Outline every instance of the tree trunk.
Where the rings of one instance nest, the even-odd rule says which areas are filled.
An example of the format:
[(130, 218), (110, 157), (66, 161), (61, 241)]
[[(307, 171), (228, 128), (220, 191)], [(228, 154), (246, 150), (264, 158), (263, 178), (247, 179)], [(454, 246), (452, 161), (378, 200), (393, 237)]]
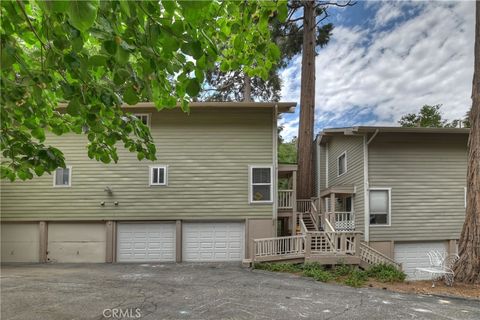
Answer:
[(300, 199), (310, 198), (313, 194), (313, 181), (312, 172), (313, 152), (314, 118), (315, 96), (315, 38), (316, 34), (314, 1), (305, 1), (303, 8), (303, 30), (302, 68), (301, 79), (300, 116), (299, 124), (298, 147), (297, 198)]
[(474, 50), (474, 72), (472, 88), (472, 107), (470, 113), (471, 129), (468, 142), (467, 192), (467, 203), (465, 220), (459, 243), (459, 252), (460, 260), (454, 265), (455, 277), (457, 281), (469, 283), (480, 283), (480, 2), (476, 2), (476, 9), (475, 45)]
[(244, 75), (244, 84), (243, 101), (246, 102), (250, 102), (252, 101), (251, 92), (251, 80), (249, 76), (245, 74)]

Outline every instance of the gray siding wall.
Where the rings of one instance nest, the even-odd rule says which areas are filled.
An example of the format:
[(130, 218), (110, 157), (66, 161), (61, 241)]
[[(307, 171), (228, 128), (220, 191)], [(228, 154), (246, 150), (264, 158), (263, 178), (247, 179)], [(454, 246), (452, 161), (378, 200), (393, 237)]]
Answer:
[(320, 177), (319, 181), (320, 181), (319, 191), (325, 189), (326, 187), (326, 149), (325, 145), (322, 145), (318, 146), (320, 149), (320, 157), (319, 161), (320, 161), (319, 165), (320, 169)]
[(369, 146), (369, 187), (392, 187), (391, 227), (370, 226), (370, 241), (393, 240), (433, 240), (458, 239), (463, 224), (465, 212), (464, 201), (464, 188), (466, 184), (467, 149), (467, 136), (458, 134), (454, 135), (427, 134), (415, 135), (402, 134), (388, 135), (384, 133), (378, 135)]
[[(77, 135), (49, 136), (46, 142), (59, 148), (65, 153), (68, 165), (72, 166), (72, 188), (53, 188), (53, 177), (47, 174), (31, 181), (2, 182), (1, 203), (1, 220), (96, 220), (113, 219), (117, 220), (160, 219), (212, 219), (258, 217), (272, 217), (272, 205), (249, 205), (248, 200), (248, 165), (273, 165), (272, 137), (273, 115), (271, 110), (262, 109), (258, 110), (220, 109), (192, 109), (190, 115), (174, 110), (157, 112), (152, 109), (135, 109), (135, 113), (151, 113), (152, 134), (157, 147), (157, 162), (137, 161), (136, 155), (119, 148), (119, 163), (106, 165), (87, 158), (86, 137)], [(149, 186), (149, 167), (153, 164), (168, 165), (168, 186)], [(108, 196), (104, 189), (108, 185), (113, 191), (113, 196)], [(105, 208), (100, 206), (101, 200), (106, 202)], [(120, 202), (118, 208), (113, 205), (114, 201)]]
[[(363, 136), (339, 136), (333, 136), (328, 143), (328, 164), (329, 168), (328, 181), (329, 179), (328, 186), (331, 187), (342, 185), (354, 185), (356, 188), (356, 193), (354, 196), (355, 226), (357, 231), (363, 231), (364, 229), (363, 213), (364, 209), (364, 175), (363, 146)], [(346, 152), (347, 164), (347, 172), (340, 176), (338, 176), (337, 159), (343, 152)]]

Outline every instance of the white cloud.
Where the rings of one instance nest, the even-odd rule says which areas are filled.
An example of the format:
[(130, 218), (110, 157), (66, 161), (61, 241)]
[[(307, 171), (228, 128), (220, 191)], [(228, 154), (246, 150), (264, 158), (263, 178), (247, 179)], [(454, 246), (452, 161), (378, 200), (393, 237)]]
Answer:
[[(471, 104), (470, 96), (473, 70), (474, 20), (474, 2), (449, 2), (407, 3), (415, 13), (414, 17), (395, 12), (390, 8), (393, 4), (386, 2), (373, 5), (378, 9), (372, 22), (368, 26), (354, 27), (336, 26), (332, 40), (316, 57), (316, 125), (320, 129), (324, 126), (348, 126), (362, 124), (386, 124), (395, 125), (402, 115), (412, 112), (417, 112), (423, 104), (443, 104), (442, 110), (446, 119), (452, 120), (463, 117)], [(282, 90), (282, 100), (299, 101), (301, 59), (297, 58), (281, 75), (284, 82)], [(293, 135), (296, 123), (288, 117), (285, 122), (292, 126), (287, 131)], [(395, 19), (397, 19), (391, 28), (377, 28)]]

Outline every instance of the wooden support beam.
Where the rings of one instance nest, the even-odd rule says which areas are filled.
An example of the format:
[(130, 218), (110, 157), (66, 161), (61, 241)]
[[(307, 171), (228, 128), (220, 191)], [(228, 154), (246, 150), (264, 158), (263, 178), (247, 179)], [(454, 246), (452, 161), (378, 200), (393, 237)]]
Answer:
[(40, 263), (44, 263), (48, 262), (47, 253), (48, 255), (48, 223), (45, 221), (40, 221), (39, 224), (39, 261)]
[(182, 262), (182, 220), (176, 220), (176, 251), (175, 249), (176, 255), (176, 262), (178, 263)]

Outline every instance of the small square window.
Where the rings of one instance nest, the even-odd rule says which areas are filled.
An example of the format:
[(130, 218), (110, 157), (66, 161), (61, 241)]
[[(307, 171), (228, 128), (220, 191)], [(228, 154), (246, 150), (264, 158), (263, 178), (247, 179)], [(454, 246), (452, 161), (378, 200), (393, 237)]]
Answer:
[(151, 167), (150, 168), (150, 185), (153, 186), (163, 186), (167, 185), (167, 166), (153, 166)]
[(71, 166), (69, 166), (65, 168), (57, 168), (54, 173), (54, 187), (70, 187), (71, 185), (71, 173), (72, 171)]
[(150, 121), (149, 114), (134, 114), (134, 116), (138, 118), (144, 125), (149, 126), (150, 126)]
[(253, 167), (253, 165), (250, 169), (250, 193), (249, 197), (250, 199), (250, 203), (270, 203), (273, 201), (272, 178), (272, 167), (268, 166), (264, 167), (257, 166)]
[(338, 158), (337, 169), (338, 167), (338, 176), (342, 175), (343, 174), (347, 171), (347, 167), (346, 152), (343, 152)]

